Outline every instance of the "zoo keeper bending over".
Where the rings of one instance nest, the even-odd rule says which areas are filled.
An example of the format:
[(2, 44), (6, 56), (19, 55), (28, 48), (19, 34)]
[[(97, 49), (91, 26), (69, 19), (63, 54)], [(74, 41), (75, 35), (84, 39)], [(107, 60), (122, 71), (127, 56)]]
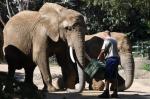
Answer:
[(118, 66), (120, 62), (119, 53), (118, 55), (117, 41), (113, 38), (112, 38), (110, 33), (109, 31), (105, 31), (105, 34), (101, 37), (104, 39), (104, 43), (103, 43), (101, 51), (97, 59), (101, 61), (104, 61), (104, 59), (106, 64), (105, 71), (105, 88), (104, 92), (100, 95), (97, 97), (104, 98), (108, 98), (110, 97), (109, 92), (109, 85), (110, 83), (114, 83), (114, 87), (113, 94), (110, 96), (116, 98), (118, 97), (117, 86), (117, 80)]

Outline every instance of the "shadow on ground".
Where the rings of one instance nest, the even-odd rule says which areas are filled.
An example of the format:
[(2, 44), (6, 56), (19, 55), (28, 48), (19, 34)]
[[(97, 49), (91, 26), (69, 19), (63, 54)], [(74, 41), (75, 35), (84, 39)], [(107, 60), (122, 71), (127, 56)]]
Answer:
[(134, 94), (126, 95), (128, 94), (120, 94), (120, 98), (131, 99), (150, 99), (150, 95), (146, 95)]
[[(75, 94), (61, 93), (49, 93), (45, 94), (43, 98), (41, 99), (99, 99), (97, 96), (103, 92), (98, 92), (98, 91), (93, 93), (93, 94), (92, 96), (92, 91), (88, 92), (87, 90), (85, 93), (85, 90), (83, 93), (79, 94)], [(124, 94), (123, 91), (120, 95), (119, 93), (119, 98), (130, 99), (150, 99), (150, 95), (146, 95), (134, 94)], [(89, 96), (88, 94), (89, 92)], [(86, 96), (85, 94), (86, 93)]]
[[(7, 78), (7, 73), (5, 72), (0, 72), (0, 99), (98, 99), (100, 98), (96, 97), (102, 93), (102, 91), (91, 91), (87, 90), (82, 92), (83, 93), (75, 94), (66, 93), (66, 91), (60, 91), (51, 93), (40, 91), (42, 90), (32, 89), (31, 86), (24, 84), (22, 82), (19, 83), (20, 87), (22, 85), (21, 89), (18, 89), (20, 90), (10, 94), (7, 93), (6, 94), (4, 90), (3, 90), (5, 86), (6, 76)], [(143, 91), (127, 91), (123, 92), (119, 92), (119, 98), (130, 99), (150, 99), (150, 93), (146, 93)], [(24, 73), (19, 73), (17, 72), (15, 76), (17, 80), (21, 80), (22, 81), (24, 78)]]

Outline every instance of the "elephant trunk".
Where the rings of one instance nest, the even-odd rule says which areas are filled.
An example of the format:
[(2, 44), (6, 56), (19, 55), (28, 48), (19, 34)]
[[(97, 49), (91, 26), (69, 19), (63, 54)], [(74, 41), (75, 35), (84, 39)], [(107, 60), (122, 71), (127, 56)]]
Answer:
[(128, 89), (132, 84), (134, 79), (134, 62), (133, 57), (131, 53), (124, 53), (126, 54), (122, 54), (120, 55), (121, 59), (121, 64), (124, 70), (125, 78), (124, 76), (125, 80), (125, 84), (119, 86), (118, 90), (121, 91)]
[[(80, 37), (76, 37), (79, 38), (75, 41), (74, 42), (73, 47), (75, 51), (75, 56), (76, 54), (75, 59), (75, 60), (77, 64), (77, 68), (79, 80), (79, 87), (78, 88), (73, 90), (74, 89), (68, 89), (67, 91), (70, 93), (77, 93), (82, 91), (84, 87), (85, 83), (85, 82), (84, 78), (85, 80), (83, 68), (84, 64), (84, 45), (83, 44), (84, 40), (83, 42), (84, 38), (83, 40), (82, 36), (78, 35)], [(72, 52), (71, 50), (70, 52)]]

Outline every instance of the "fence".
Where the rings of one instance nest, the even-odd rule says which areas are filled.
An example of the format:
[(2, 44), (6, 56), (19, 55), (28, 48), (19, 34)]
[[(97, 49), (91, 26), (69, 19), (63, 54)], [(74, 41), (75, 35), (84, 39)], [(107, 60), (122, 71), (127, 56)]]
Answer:
[(147, 42), (137, 42), (133, 44), (132, 49), (132, 53), (134, 57), (146, 57), (150, 59), (150, 41), (145, 41)]
[(56, 56), (54, 55), (50, 57), (49, 60), (49, 64), (56, 65), (58, 65), (56, 58)]
[[(148, 42), (137, 42), (133, 44), (132, 49), (132, 53), (134, 57), (148, 57), (146, 58), (150, 59), (150, 41), (146, 41)], [(58, 64), (56, 59), (55, 55), (49, 58), (49, 63), (55, 65), (57, 65)]]

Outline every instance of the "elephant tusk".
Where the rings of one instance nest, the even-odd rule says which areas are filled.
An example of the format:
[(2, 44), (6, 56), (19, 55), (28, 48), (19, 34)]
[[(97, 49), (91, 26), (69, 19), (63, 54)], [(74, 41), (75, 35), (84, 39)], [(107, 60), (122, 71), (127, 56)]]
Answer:
[(70, 57), (73, 63), (75, 63), (75, 60), (73, 54), (73, 48), (71, 47), (69, 48), (70, 56)]

